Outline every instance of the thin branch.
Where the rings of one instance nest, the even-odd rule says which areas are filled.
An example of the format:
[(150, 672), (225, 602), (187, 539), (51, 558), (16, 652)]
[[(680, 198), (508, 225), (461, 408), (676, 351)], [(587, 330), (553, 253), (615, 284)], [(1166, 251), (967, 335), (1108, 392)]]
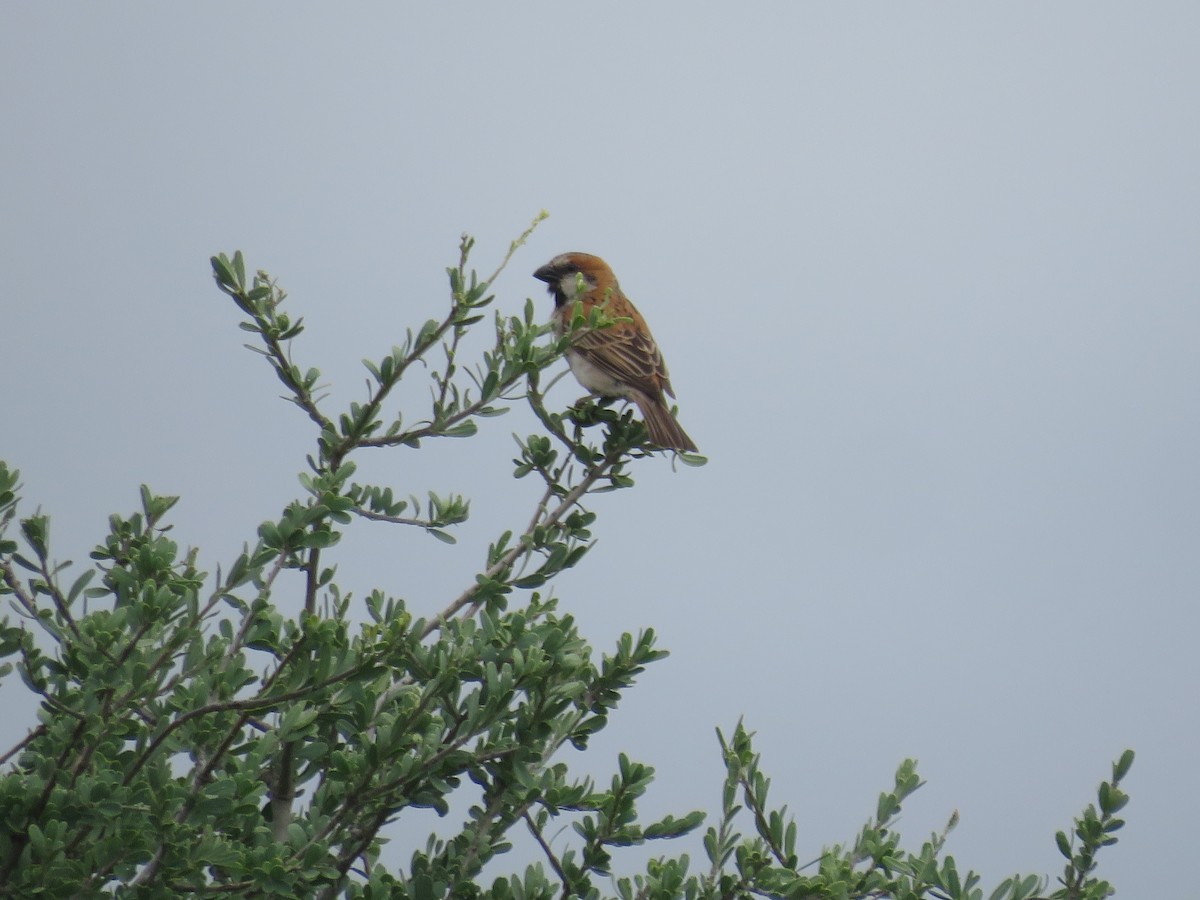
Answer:
[[(295, 402), (321, 430), (333, 428), (332, 422), (318, 409), (314, 398), (304, 386), (291, 376), (293, 365), (289, 352), (285, 352), (278, 339), (264, 329), (259, 332), (268, 349), (269, 357), (278, 362), (274, 367), (280, 376), (285, 376), (285, 383), (295, 396)], [(271, 324), (264, 320), (259, 326)], [(272, 290), (276, 289), (272, 282)]]
[(305, 612), (309, 615), (316, 615), (316, 600), (318, 588), (320, 549), (314, 546), (310, 551), (304, 567), (305, 577)]
[(44, 558), (38, 558), (41, 565), (40, 572), (49, 593), (59, 614), (66, 622), (76, 640), (80, 640), (81, 636), (78, 626), (68, 607), (66, 599), (57, 587), (55, 575), (49, 569), (48, 561)]
[[(174, 817), (174, 822), (181, 823), (187, 819), (195, 805), (200, 788), (207, 780), (218, 763), (224, 756), (250, 717), (250, 711), (242, 713), (208, 760), (195, 769), (188, 794)], [(144, 884), (156, 877), (165, 851), (165, 841), (162, 841), (154, 857), (139, 874), (137, 881)], [(115, 858), (94, 873), (88, 882), (89, 886), (97, 883), (97, 879), (104, 878), (120, 860)], [(282, 670), (284, 663), (264, 683), (264, 690), (269, 689)], [(295, 699), (307, 691), (297, 691), (277, 696), (275, 700)], [(303, 642), (298, 641), (285, 658), (285, 663)], [(139, 763), (148, 757), (144, 752)], [(230, 705), (242, 705), (233, 700)], [(125, 785), (130, 780), (127, 775)]]
[(397, 363), (389, 380), (381, 383), (361, 409), (353, 433), (344, 436), (337, 446), (332, 449), (329, 456), (329, 470), (336, 470), (348, 454), (355, 448), (382, 444), (372, 444), (370, 439), (362, 437), (361, 430), (374, 420), (383, 402), (392, 389), (398, 384), (409, 367), (423, 357), (443, 336), (451, 328), (459, 314), (459, 303), (454, 301), (448, 314), (427, 337), (424, 343), (415, 345), (404, 358)]
[(787, 859), (781, 848), (777, 847), (773, 841), (765, 839), (765, 836), (770, 834), (770, 828), (766, 818), (763, 813), (762, 806), (749, 781), (744, 775), (739, 775), (739, 782), (743, 788), (746, 804), (752, 811), (759, 834), (764, 837), (764, 842), (781, 867), (787, 868)]
[(524, 245), (530, 236), (540, 223), (550, 216), (546, 210), (541, 210), (524, 232), (511, 242), (509, 249), (496, 269), (486, 281), (490, 286), (506, 267), (517, 250)]
[(392, 516), (355, 506), (350, 511), (362, 517), (371, 520), (403, 525), (419, 526), (423, 528), (440, 527), (439, 523), (429, 520), (410, 517)]
[(357, 442), (357, 446), (362, 448), (377, 447), (390, 447), (404, 445), (413, 441), (442, 435), (445, 430), (462, 421), (477, 415), (480, 410), (495, 402), (500, 393), (511, 388), (525, 376), (525, 372), (518, 372), (497, 386), (498, 391), (497, 396), (479, 399), (443, 420), (440, 426), (430, 422), (418, 428), (388, 436), (373, 438), (363, 438)]
[(0, 765), (7, 763), (12, 757), (18, 753), (35, 740), (46, 734), (47, 730), (47, 725), (40, 725), (36, 728), (31, 730), (24, 739), (21, 740), (8, 751), (0, 756)]
[[(45, 811), (46, 805), (58, 782), (60, 772), (64, 767), (71, 751), (82, 738), (84, 733), (85, 723), (80, 721), (63, 751), (55, 761), (53, 768), (47, 773), (45, 785), (39, 796), (30, 809), (27, 815), (27, 821), (35, 822), (40, 820)], [(29, 838), (28, 833), (19, 832), (13, 835), (9, 857), (0, 868), (0, 883), (5, 883), (18, 863)]]
[[(173, 721), (150, 743), (127, 773), (123, 783), (128, 785), (132, 778), (170, 734), (188, 722), (201, 716), (224, 712), (242, 712), (247, 714), (306, 697), (354, 677), (368, 664), (352, 668), (332, 676), (317, 684), (276, 695), (265, 695), (304, 642), (298, 640), (281, 661), (278, 667), (266, 680), (257, 696), (241, 700), (229, 700), (211, 703), (189, 711)], [(237, 727), (244, 723), (244, 718)]]
[(551, 419), (545, 408), (544, 401), (545, 393), (539, 389), (539, 373), (533, 372), (529, 374), (528, 381), (529, 386), (527, 395), (530, 406), (542, 425), (562, 443), (570, 455), (574, 454), (577, 443), (567, 436), (563, 429)]
[[(468, 878), (472, 877), (476, 873), (471, 871), (481, 854), (481, 847), (490, 841), (490, 833), (504, 805), (505, 791), (502, 788), (477, 820), (472, 830), (474, 834), (459, 862), (458, 867), (461, 873)], [(525, 803), (523, 812), (527, 810), (532, 801)]]
[[(31, 619), (41, 622), (38, 616), (38, 606), (34, 598), (27, 594), (23, 588), (19, 578), (9, 564), (3, 563), (0, 567), (4, 577), (4, 582)], [(51, 635), (61, 642), (61, 636)]]
[(535, 840), (543, 851), (551, 868), (563, 883), (564, 891), (569, 889), (569, 880), (561, 864), (545, 839), (541, 830), (535, 823), (527, 810), (521, 815)]
[[(619, 457), (610, 454), (565, 495), (561, 503), (537, 525), (543, 526), (555, 524), (568, 513), (601, 477), (618, 461)], [(476, 584), (468, 588), (437, 616), (427, 623), (421, 634), (422, 639), (441, 628), (448, 620), (471, 602), (478, 592), (480, 586)], [(532, 552), (532, 528), (526, 531), (516, 545), (483, 573), (486, 578), (494, 578), (509, 568), (523, 555)]]

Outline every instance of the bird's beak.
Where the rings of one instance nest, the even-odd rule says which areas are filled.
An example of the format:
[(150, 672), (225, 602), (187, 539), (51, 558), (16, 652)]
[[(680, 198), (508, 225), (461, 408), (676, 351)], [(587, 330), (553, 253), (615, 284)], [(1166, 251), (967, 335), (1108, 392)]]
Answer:
[(556, 282), (561, 274), (551, 263), (547, 263), (536, 270), (533, 274), (535, 278), (549, 284)]

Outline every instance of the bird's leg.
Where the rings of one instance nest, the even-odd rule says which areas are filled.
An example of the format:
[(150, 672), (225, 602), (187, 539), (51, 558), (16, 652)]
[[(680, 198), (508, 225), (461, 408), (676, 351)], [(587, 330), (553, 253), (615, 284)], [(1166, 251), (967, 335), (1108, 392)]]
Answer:
[(623, 398), (593, 393), (588, 393), (577, 399), (570, 407), (579, 411), (590, 402), (599, 407), (607, 407), (613, 404), (617, 400)]
[(601, 408), (607, 408), (619, 401), (623, 401), (626, 403), (632, 402), (627, 398), (594, 393), (590, 393), (581, 397), (573, 404), (575, 408), (580, 408), (590, 401), (595, 406)]

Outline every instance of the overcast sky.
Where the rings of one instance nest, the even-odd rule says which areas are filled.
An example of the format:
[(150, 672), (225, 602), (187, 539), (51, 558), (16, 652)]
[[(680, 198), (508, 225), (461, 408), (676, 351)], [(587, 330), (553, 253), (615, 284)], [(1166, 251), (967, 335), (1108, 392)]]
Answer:
[[(565, 249), (603, 255), (650, 323), (669, 362), (684, 425), (712, 462), (675, 472), (664, 458), (637, 465), (637, 488), (598, 499), (597, 548), (556, 590), (600, 651), (622, 632), (653, 626), (673, 656), (649, 670), (583, 763), (606, 780), (620, 749), (660, 770), (646, 813), (717, 807), (721, 766), (713, 730), (746, 717), (779, 801), (798, 813), (802, 847), (851, 839), (903, 757), (916, 756), (928, 785), (907, 805), (902, 827), (913, 847), (960, 810), (949, 850), (993, 885), (1013, 870), (1060, 872), (1053, 832), (1068, 827), (1124, 747), (1137, 749), (1122, 843), (1101, 855), (1101, 872), (1131, 897), (1183, 897), (1178, 862), (1192, 858), (1198, 775), (1200, 460), (1200, 6), (1182, 2), (625, 4), (4, 4), (0, 9), (0, 348), (4, 395), (0, 456), (23, 471), (25, 510), (50, 513), (56, 554), (84, 561), (114, 511), (132, 511), (140, 482), (181, 497), (174, 535), (214, 570), (291, 498), (315, 435), (259, 357), (245, 351), (236, 308), (212, 286), (208, 256), (237, 249), (281, 281), (307, 325), (296, 360), (323, 369), (334, 404), (362, 396), (362, 357), (376, 357), (446, 305), (445, 273), (464, 230), (478, 237), (476, 264), (487, 273), (540, 208), (551, 213), (495, 286), (500, 310), (551, 304), (531, 271)], [(511, 480), (512, 432), (535, 429), (529, 415), (483, 421), (480, 438), (366, 458), (365, 468), (402, 492), (461, 491), (476, 513), (456, 547), (367, 522), (354, 526), (338, 556), (343, 585), (360, 593), (377, 585), (430, 615), (458, 594), (496, 532), (528, 521), (537, 486)], [(0, 687), (5, 709), (28, 710), (24, 686), (12, 675)]]

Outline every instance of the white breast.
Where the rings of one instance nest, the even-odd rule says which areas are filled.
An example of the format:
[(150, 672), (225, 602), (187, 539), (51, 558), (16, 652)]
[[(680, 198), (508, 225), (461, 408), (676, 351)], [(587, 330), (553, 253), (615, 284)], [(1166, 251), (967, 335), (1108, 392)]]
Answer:
[(590, 362), (585, 356), (574, 350), (568, 350), (565, 355), (572, 372), (581, 385), (591, 392), (610, 397), (630, 397), (629, 391), (626, 386)]

